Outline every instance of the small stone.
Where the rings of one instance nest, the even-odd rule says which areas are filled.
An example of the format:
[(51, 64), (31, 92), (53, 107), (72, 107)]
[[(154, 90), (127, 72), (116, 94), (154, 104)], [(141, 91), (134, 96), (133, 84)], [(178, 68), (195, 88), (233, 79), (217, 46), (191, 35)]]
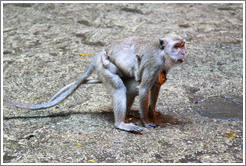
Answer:
[(53, 52), (48, 53), (52, 56), (57, 56), (57, 53), (52, 51)]
[(11, 51), (5, 50), (4, 49), (3, 54), (11, 54), (13, 52)]
[(86, 39), (86, 35), (82, 33), (76, 33), (75, 36), (81, 38), (83, 38), (85, 40)]
[(59, 44), (58, 46), (57, 44), (57, 48), (64, 50), (65, 50), (67, 46), (63, 44)]
[(77, 22), (77, 23), (82, 24), (88, 26), (92, 25), (91, 24), (89, 21), (85, 20), (80, 20), (78, 21)]
[(178, 26), (181, 27), (186, 28), (190, 27), (188, 23), (179, 23)]
[(32, 34), (37, 35), (41, 33), (38, 31), (36, 31)]
[(131, 8), (125, 7), (121, 9), (123, 11), (133, 13), (143, 14), (144, 13), (140, 10), (135, 8)]
[(194, 142), (190, 141), (187, 141), (188, 144), (192, 144)]
[(220, 61), (216, 63), (218, 64), (216, 65), (220, 65), (219, 66), (226, 64), (225, 63)]

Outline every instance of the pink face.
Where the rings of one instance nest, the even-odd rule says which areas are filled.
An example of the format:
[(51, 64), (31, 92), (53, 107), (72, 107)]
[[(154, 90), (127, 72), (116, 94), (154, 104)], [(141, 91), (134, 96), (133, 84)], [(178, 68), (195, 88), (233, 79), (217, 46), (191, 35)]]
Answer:
[(184, 61), (186, 57), (186, 51), (185, 44), (185, 40), (181, 40), (183, 41), (180, 41), (175, 44), (174, 43), (173, 49), (175, 53), (175, 60), (180, 63), (184, 62)]

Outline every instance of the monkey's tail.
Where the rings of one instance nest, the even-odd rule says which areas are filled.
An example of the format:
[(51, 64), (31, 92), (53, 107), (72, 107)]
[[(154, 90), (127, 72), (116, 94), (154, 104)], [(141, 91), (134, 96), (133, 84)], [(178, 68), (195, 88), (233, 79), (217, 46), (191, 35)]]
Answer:
[[(60, 89), (56, 94), (52, 97), (51, 98), (49, 101), (55, 100), (55, 99), (70, 88), (70, 87), (76, 83), (77, 82), (73, 82), (69, 84)], [(101, 83), (103, 82), (97, 79), (86, 79), (84, 83), (83, 81), (83, 84), (96, 84)]]
[[(95, 70), (97, 61), (99, 58), (98, 59), (99, 54), (94, 57), (94, 58), (87, 68), (85, 72), (74, 82), (71, 83), (67, 85), (61, 89), (46, 103), (39, 104), (35, 105), (26, 105), (20, 104), (10, 100), (4, 99), (3, 102), (14, 106), (29, 109), (43, 109), (48, 108), (54, 106), (58, 104), (65, 99), (71, 94), (78, 88), (80, 84), (88, 82), (90, 83), (90, 80), (88, 81), (87, 79), (93, 72)], [(94, 80), (95, 81), (91, 81), (93, 83), (97, 82)], [(99, 79), (98, 82), (99, 83), (100, 83)]]

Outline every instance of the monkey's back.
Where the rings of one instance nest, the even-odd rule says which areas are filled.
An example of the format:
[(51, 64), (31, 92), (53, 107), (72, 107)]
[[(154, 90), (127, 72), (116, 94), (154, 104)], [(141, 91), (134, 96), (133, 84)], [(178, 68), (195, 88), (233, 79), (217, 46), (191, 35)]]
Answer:
[[(153, 52), (158, 49), (158, 39), (149, 38), (145, 37), (131, 37), (119, 40), (118, 40), (110, 44), (106, 49), (107, 52), (111, 61), (120, 68), (120, 70), (124, 72), (127, 76), (132, 77), (134, 76), (136, 61), (136, 55), (145, 55), (145, 56), (145, 58), (151, 58), (151, 55), (155, 54)], [(146, 56), (146, 55), (150, 55), (148, 56)]]

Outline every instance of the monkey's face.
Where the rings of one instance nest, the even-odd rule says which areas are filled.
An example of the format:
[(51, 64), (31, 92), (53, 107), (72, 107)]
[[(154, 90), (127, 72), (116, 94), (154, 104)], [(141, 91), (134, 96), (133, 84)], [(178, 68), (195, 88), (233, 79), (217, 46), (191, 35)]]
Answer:
[(183, 63), (186, 58), (186, 50), (185, 41), (183, 38), (182, 40), (174, 41), (176, 40), (170, 41), (171, 42), (167, 45), (169, 45), (166, 49), (166, 51), (172, 60), (177, 63)]
[(167, 55), (172, 59), (174, 63), (183, 63), (187, 56), (186, 51), (186, 40), (179, 36), (175, 36), (177, 35), (168, 37), (164, 38), (159, 40), (161, 41), (162, 39), (161, 45), (162, 43), (162, 47)]

